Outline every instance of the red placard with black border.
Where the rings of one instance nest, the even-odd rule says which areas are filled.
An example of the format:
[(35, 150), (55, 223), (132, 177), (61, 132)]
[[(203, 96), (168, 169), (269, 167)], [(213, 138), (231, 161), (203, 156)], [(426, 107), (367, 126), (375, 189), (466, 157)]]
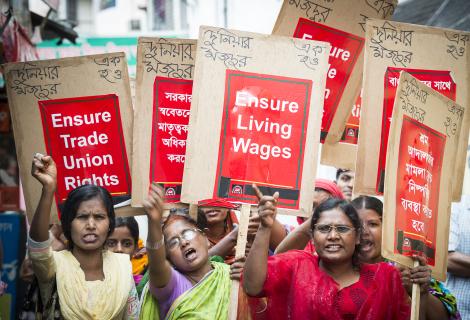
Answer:
[(156, 76), (154, 86), (154, 102), (152, 126), (152, 137), (150, 167), (150, 182), (155, 182), (164, 187), (167, 202), (172, 203), (179, 202), (181, 193), (181, 189), (184, 166), (190, 109), (192, 94), (192, 80), (176, 79), (166, 77)]
[(258, 203), (251, 185), (255, 182), (264, 194), (279, 192), (279, 208), (299, 209), (299, 195), (303, 164), (310, 159), (304, 159), (304, 152), (312, 85), (312, 80), (299, 79), (231, 70), (227, 70), (223, 113), (214, 196), (252, 204)]
[(327, 74), (327, 78), (324, 101), (324, 109), (321, 127), (320, 141), (324, 142), (341, 99), (343, 92), (364, 45), (364, 38), (350, 33), (321, 24), (305, 18), (300, 18), (294, 33), (293, 37), (305, 39), (312, 39), (329, 42), (332, 46), (329, 60), (330, 66)]
[(359, 131), (360, 115), (362, 99), (360, 94), (356, 100), (351, 111), (351, 114), (348, 119), (346, 123), (345, 129), (342, 137), (340, 141), (342, 143), (346, 143), (356, 145), (358, 140)]
[(69, 192), (75, 188), (85, 184), (95, 184), (106, 188), (111, 194), (115, 204), (129, 199), (131, 194), (131, 182), (120, 114), (119, 99), (115, 94), (38, 101), (43, 127), (44, 136), (47, 152), (55, 160), (58, 172), (56, 198), (58, 206), (65, 200)]
[(447, 139), (445, 135), (408, 116), (404, 115), (401, 131), (398, 158), (398, 175), (396, 189), (395, 252), (409, 257), (414, 254), (426, 256), (429, 266), (435, 266), (437, 218), (439, 195), (440, 177), (442, 169), (443, 153)]
[(377, 177), (377, 183), (376, 188), (378, 193), (382, 194), (384, 188), (385, 170), (387, 146), (389, 135), (390, 125), (396, 93), (400, 71), (405, 71), (423, 83), (447, 97), (455, 101), (456, 97), (456, 84), (453, 80), (449, 71), (412, 69), (388, 67), (384, 79), (384, 94), (382, 126), (379, 162)]

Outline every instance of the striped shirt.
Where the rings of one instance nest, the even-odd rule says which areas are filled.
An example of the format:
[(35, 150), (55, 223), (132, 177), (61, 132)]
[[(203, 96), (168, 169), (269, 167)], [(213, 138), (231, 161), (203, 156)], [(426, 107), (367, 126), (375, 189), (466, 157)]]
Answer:
[[(452, 209), (450, 226), (449, 243), (448, 249), (450, 253), (454, 251), (470, 256), (470, 196), (463, 195), (460, 203), (452, 203)], [(447, 273), (447, 279), (446, 286), (457, 299), (457, 306), (463, 320), (470, 320), (470, 278), (457, 277), (451, 273)]]

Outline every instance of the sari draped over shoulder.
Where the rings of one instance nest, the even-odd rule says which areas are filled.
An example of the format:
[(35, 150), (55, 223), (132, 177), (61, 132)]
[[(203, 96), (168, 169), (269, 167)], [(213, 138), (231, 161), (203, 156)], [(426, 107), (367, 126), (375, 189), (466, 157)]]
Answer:
[(62, 314), (64, 318), (69, 320), (82, 319), (121, 319), (126, 310), (129, 294), (132, 288), (131, 275), (131, 264), (127, 255), (113, 253), (109, 251), (103, 251), (103, 263), (104, 281), (86, 281), (84, 272), (82, 270), (79, 263), (69, 250), (64, 250), (59, 252), (53, 252), (57, 267), (56, 273), (57, 289), (60, 301), (68, 302), (60, 304)]
[[(228, 312), (230, 297), (231, 286), (230, 273), (230, 267), (222, 263), (212, 262), (214, 270), (206, 275), (200, 282), (177, 298), (173, 303), (165, 319), (167, 320), (184, 319), (205, 319), (209, 320), (216, 319), (223, 320), (228, 318)], [(159, 318), (158, 304), (155, 298), (151, 294), (147, 285), (143, 292), (141, 308), (140, 319), (153, 319), (164, 320)]]

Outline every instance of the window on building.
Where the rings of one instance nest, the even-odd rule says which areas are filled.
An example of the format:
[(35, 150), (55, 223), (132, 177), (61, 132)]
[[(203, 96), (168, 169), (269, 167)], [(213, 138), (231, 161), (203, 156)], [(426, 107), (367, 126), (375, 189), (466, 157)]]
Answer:
[(173, 21), (173, 0), (152, 0), (153, 7), (153, 30), (171, 30), (175, 28)]

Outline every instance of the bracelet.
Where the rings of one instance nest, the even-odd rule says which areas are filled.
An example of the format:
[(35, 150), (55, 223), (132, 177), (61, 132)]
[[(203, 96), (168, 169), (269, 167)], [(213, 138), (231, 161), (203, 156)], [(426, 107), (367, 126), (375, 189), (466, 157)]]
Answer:
[(162, 236), (163, 237), (159, 240), (155, 242), (150, 242), (148, 239), (146, 242), (146, 248), (152, 250), (157, 250), (161, 248), (164, 244), (164, 237)]

